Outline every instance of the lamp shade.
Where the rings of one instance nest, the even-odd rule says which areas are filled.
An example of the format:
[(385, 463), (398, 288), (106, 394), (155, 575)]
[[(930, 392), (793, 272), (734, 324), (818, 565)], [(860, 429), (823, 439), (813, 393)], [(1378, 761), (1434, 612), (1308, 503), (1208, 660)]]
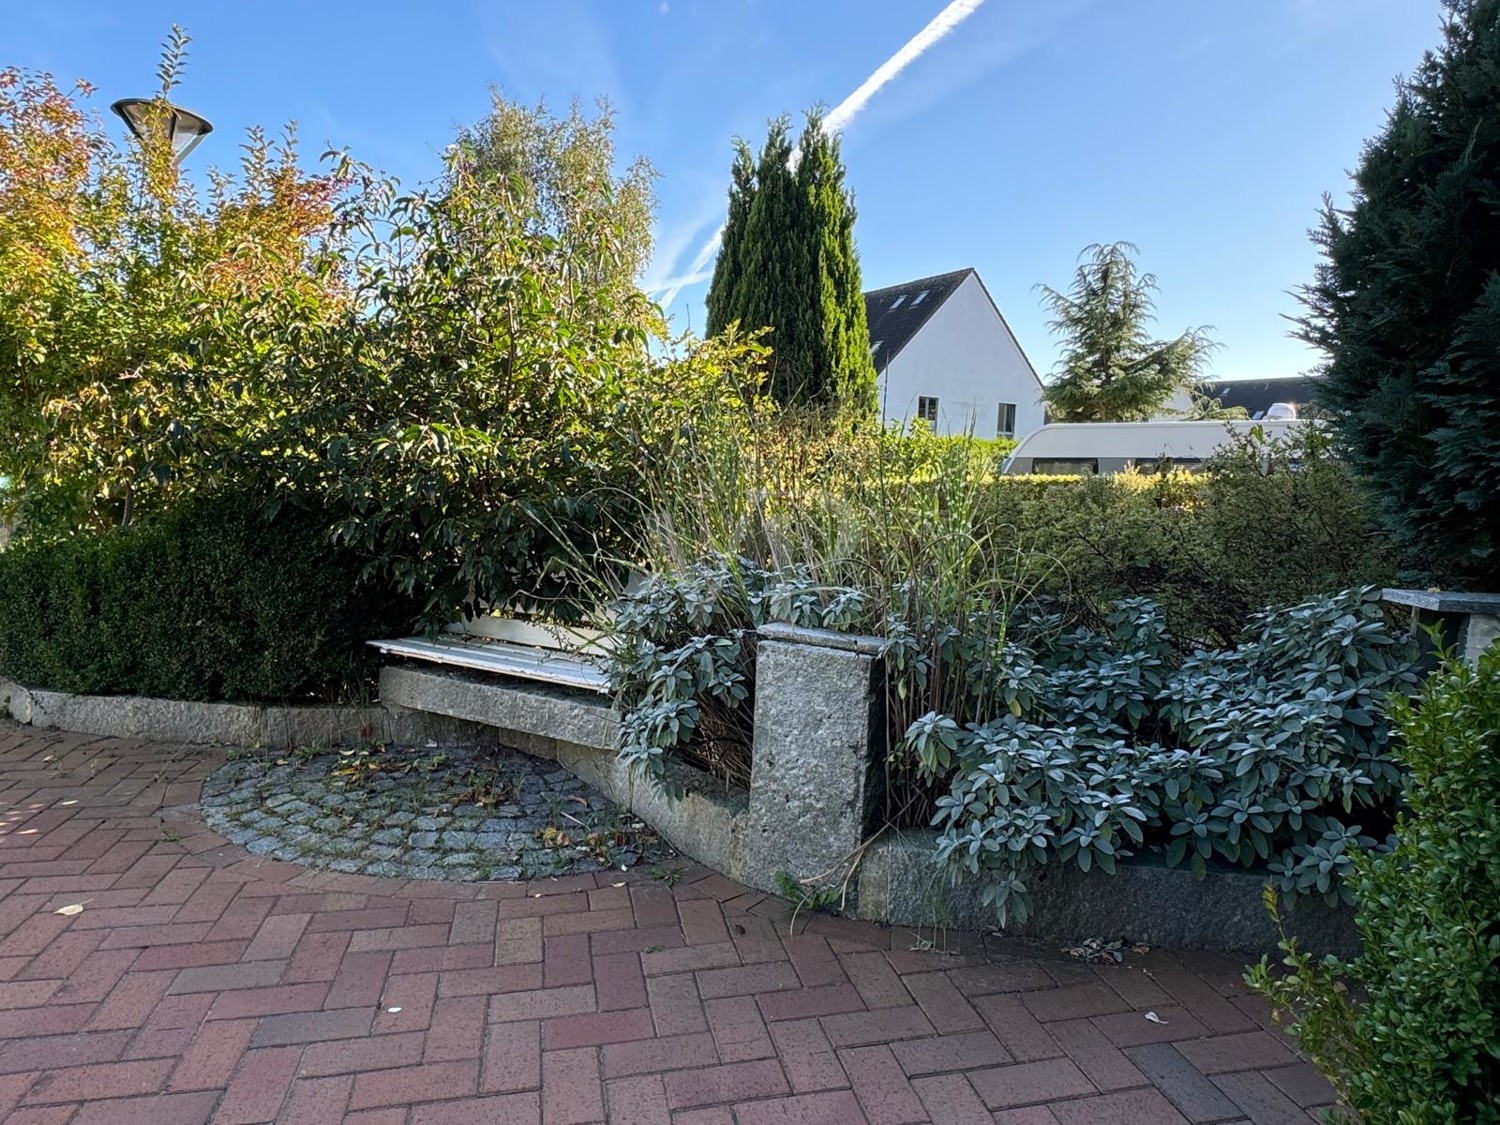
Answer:
[(141, 140), (150, 120), (150, 116), (156, 106), (164, 105), (167, 115), (166, 128), (176, 161), (181, 162), (214, 127), (208, 120), (187, 109), (153, 99), (128, 98), (115, 101), (110, 109), (122, 118), (133, 135)]

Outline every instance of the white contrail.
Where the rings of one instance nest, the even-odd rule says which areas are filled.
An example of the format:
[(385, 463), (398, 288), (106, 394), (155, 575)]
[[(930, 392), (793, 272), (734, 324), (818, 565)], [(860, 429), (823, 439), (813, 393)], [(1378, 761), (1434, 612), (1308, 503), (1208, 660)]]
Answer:
[(691, 285), (711, 280), (713, 276), (713, 270), (702, 270), (678, 278), (670, 279), (657, 286), (651, 286), (646, 289), (647, 294), (665, 292), (675, 286), (679, 289)]
[[(932, 20), (879, 67), (852, 93), (841, 102), (825, 119), (825, 127), (831, 134), (843, 131), (878, 92), (925, 52), (951, 32), (982, 5), (985, 0), (952, 0)], [(700, 276), (719, 249), (723, 228), (722, 223), (692, 261), (686, 274), (662, 284), (662, 306), (670, 306), (683, 288), (700, 280)]]
[[(659, 303), (664, 307), (670, 306), (682, 289), (700, 280), (708, 263), (718, 251), (725, 225), (721, 223), (709, 240), (707, 240), (689, 266), (686, 274), (667, 280), (659, 289), (663, 295)], [(707, 275), (710, 280), (713, 274), (708, 271)]]
[(878, 91), (900, 74), (905, 68), (953, 30), (980, 7), (984, 0), (953, 0), (920, 31), (883, 64), (828, 115), (824, 126), (832, 133), (842, 132)]

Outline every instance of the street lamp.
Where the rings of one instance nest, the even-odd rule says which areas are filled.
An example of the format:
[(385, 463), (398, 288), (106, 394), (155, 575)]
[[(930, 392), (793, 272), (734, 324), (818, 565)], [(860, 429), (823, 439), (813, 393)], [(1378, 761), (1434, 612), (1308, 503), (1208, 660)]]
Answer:
[[(186, 109), (164, 102), (167, 118), (166, 126), (168, 138), (175, 155), (175, 162), (180, 164), (214, 127), (208, 120)], [(111, 110), (121, 117), (132, 134), (139, 140), (144, 140), (143, 131), (147, 127), (152, 108), (159, 103), (156, 99), (127, 98), (118, 100), (111, 105)]]

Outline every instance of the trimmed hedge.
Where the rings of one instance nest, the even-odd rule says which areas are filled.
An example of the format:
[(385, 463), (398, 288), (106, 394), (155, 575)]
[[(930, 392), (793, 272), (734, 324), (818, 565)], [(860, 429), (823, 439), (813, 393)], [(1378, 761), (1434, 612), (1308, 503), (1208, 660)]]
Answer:
[(408, 631), (416, 611), (410, 603), (362, 584), (363, 557), (330, 544), (326, 514), (287, 507), (268, 519), (263, 498), (233, 494), (198, 497), (149, 524), (46, 544), (27, 544), (0, 552), (0, 674), (30, 686), (86, 694), (129, 694), (190, 700), (251, 701), (338, 700), (367, 698), (379, 658), (363, 642)]
[(990, 488), (988, 519), (992, 527), (1008, 529), (1018, 549), (1020, 580), (1034, 592), (1058, 596), (1084, 619), (1100, 619), (1105, 608), (1121, 598), (1148, 597), (1159, 604), (1175, 637), (1188, 645), (1232, 646), (1248, 618), (1263, 607), (1290, 604), (1333, 590), (1394, 584), (1399, 578), (1398, 555), (1372, 517), (1371, 508), (1347, 467), (1314, 448), (1237, 452), (1218, 458), (1209, 473), (1126, 474), (1098, 477), (1015, 476), (998, 478)]

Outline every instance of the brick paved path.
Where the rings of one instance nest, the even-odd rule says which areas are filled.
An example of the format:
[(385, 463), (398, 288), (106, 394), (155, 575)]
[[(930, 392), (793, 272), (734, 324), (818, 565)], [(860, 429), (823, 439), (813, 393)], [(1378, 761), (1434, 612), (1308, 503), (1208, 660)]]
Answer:
[(194, 811), (199, 781), (217, 762), (205, 750), (39, 733), (0, 722), (0, 1115), (12, 1125), (243, 1125), (271, 1121), (300, 1125), (510, 1125), (612, 1122), (616, 1125), (897, 1125), (922, 1122), (1000, 1125), (1246, 1121), (1307, 1123), (1328, 1089), (1268, 1028), (1265, 1008), (1244, 990), (1232, 959), (1152, 953), (1120, 968), (1095, 969), (1004, 942), (958, 935), (949, 954), (912, 951), (913, 933), (821, 916), (788, 938), (786, 906), (695, 867), (671, 887), (641, 871), (527, 884), (408, 883), (315, 872), (250, 856), (209, 833)]

